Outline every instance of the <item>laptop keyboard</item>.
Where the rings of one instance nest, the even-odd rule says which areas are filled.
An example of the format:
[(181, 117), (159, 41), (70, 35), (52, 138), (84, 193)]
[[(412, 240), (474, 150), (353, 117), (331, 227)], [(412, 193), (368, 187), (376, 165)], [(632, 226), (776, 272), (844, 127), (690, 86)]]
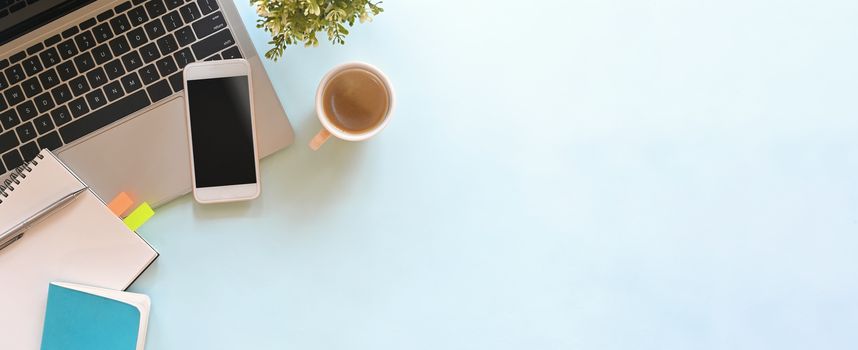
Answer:
[(56, 149), (183, 90), (182, 70), (189, 63), (200, 60), (216, 60), (242, 57), (216, 0), (131, 0), (123, 3), (7, 58), (0, 58), (0, 162), (0, 174), (19, 166), (36, 156), (42, 148)]
[[(22, 0), (0, 0), (0, 18), (6, 17), (10, 14), (18, 11), (26, 7), (28, 1)], [(39, 0), (29, 0), (29, 4), (33, 4)]]

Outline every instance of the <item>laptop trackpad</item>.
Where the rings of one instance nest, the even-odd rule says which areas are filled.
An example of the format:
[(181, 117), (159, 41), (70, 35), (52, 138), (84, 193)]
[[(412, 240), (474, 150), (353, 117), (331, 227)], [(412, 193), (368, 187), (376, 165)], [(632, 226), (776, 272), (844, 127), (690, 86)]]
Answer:
[(183, 99), (177, 98), (169, 102), (143, 114), (132, 118), (72, 147), (65, 149), (58, 153), (59, 157), (99, 195), (103, 200), (108, 201), (120, 192), (128, 192), (137, 203), (147, 201), (154, 207), (191, 191), (190, 164)]

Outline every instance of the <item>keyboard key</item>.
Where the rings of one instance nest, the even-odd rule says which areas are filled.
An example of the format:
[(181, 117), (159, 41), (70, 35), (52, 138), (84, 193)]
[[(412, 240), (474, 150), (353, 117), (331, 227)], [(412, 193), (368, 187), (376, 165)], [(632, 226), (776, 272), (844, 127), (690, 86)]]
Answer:
[(223, 58), (226, 59), (235, 59), (242, 58), (242, 56), (237, 46), (234, 46), (226, 50), (221, 53)]
[(155, 18), (165, 13), (166, 9), (164, 5), (163, 0), (148, 0), (144, 5), (150, 18)]
[(26, 122), (15, 129), (20, 141), (23, 142), (27, 142), (33, 139), (37, 136), (36, 130), (31, 122)]
[(149, 18), (143, 6), (139, 6), (132, 9), (127, 14), (129, 18), (131, 23), (135, 26), (141, 25), (142, 24), (149, 20)]
[(51, 89), (59, 84), (60, 82), (59, 78), (55, 69), (51, 69), (46, 71), (39, 75), (39, 79), (42, 85), (45, 90)]
[(110, 48), (116, 58), (130, 51), (130, 46), (127, 40), (124, 36), (120, 36), (110, 41)]
[(144, 26), (146, 33), (150, 39), (155, 39), (166, 33), (162, 23), (159, 18), (154, 18), (153, 20), (146, 24)]
[(8, 79), (9, 84), (13, 85), (25, 79), (26, 75), (23, 68), (20, 64), (16, 64), (5, 70), (5, 74)]
[(79, 31), (77, 27), (73, 27), (66, 30), (65, 30), (61, 33), (63, 39), (67, 39), (78, 33)]
[(123, 90), (119, 81), (115, 81), (110, 83), (103, 88), (105, 94), (108, 100), (112, 102), (120, 98), (125, 94)]
[(59, 130), (63, 140), (67, 143), (75, 140), (125, 117), (149, 105), (150, 103), (144, 90), (140, 90), (117, 101), (100, 110), (84, 116), (60, 128)]
[(121, 82), (125, 91), (129, 93), (133, 92), (142, 87), (142, 83), (135, 72), (132, 72), (127, 75), (121, 79)]
[(220, 60), (222, 59), (220, 55), (221, 54), (216, 54), (204, 60), (207, 61), (213, 61)]
[(85, 101), (85, 97), (81, 97), (76, 99), (69, 103), (69, 108), (71, 112), (74, 117), (78, 118), (89, 112), (89, 109)]
[(173, 55), (175, 59), (179, 69), (183, 69), (186, 65), (191, 63), (195, 61), (190, 49), (188, 48), (184, 48)]
[(20, 51), (22, 52), (19, 52), (10, 56), (9, 61), (10, 59), (11, 63), (15, 63), (20, 61), (24, 59), (27, 56), (25, 51)]
[(20, 144), (18, 139), (15, 135), (15, 131), (10, 130), (0, 135), (0, 153), (6, 152), (16, 147)]
[(38, 81), (38, 78), (34, 77), (24, 81), (21, 85), (25, 93), (28, 98), (32, 97), (41, 92), (42, 92), (42, 88)]
[(146, 1), (147, 0), (132, 0), (133, 5), (139, 5)]
[(167, 80), (162, 80), (146, 88), (151, 98), (153, 103), (165, 98), (172, 94), (172, 92)]
[(60, 56), (55, 47), (51, 47), (46, 50), (40, 53), (39, 55), (45, 67), (50, 67), (56, 64), (60, 63)]
[(192, 26), (195, 33), (199, 38), (203, 38), (217, 31), (226, 27), (226, 23), (222, 13), (219, 11), (209, 15), (198, 21), (193, 23)]
[(27, 54), (29, 55), (33, 55), (40, 51), (44, 49), (44, 45), (41, 43), (35, 43), (37, 44), (33, 45), (26, 50)]
[(164, 25), (167, 31), (172, 31), (180, 27), (184, 24), (180, 15), (178, 11), (174, 11), (165, 15), (161, 18)]
[(47, 48), (48, 47), (52, 46), (60, 42), (62, 38), (60, 34), (53, 35), (55, 36), (50, 37), (44, 41), (44, 44)]
[(161, 38), (157, 40), (157, 44), (160, 50), (161, 54), (165, 56), (170, 54), (178, 49), (178, 45), (175, 40), (173, 36), (168, 35)]
[(92, 56), (89, 52), (84, 52), (74, 58), (74, 62), (79, 72), (83, 73), (91, 69), (95, 66)]
[[(2, 111), (9, 107), (4, 98), (3, 99), (1, 94), (0, 97), (0, 111)], [(2, 130), (1, 128), (0, 130)]]
[(16, 168), (24, 164), (24, 162), (20, 154), (17, 150), (12, 150), (12, 151), (5, 153), (2, 158), (7, 168), (12, 169)]
[(92, 48), (96, 45), (95, 39), (92, 33), (88, 31), (82, 33), (75, 36), (75, 42), (79, 51), (81, 52), (86, 51)]
[(112, 38), (113, 34), (108, 23), (103, 23), (93, 28), (93, 33), (96, 39), (99, 44), (104, 42)]
[(79, 96), (89, 91), (90, 89), (89, 85), (84, 76), (81, 76), (74, 79), (70, 82), (71, 91), (72, 91), (75, 97)]
[(42, 71), (43, 67), (38, 57), (33, 56), (24, 60), (22, 64), (24, 69), (30, 77)]
[(156, 65), (158, 68), (159, 72), (162, 77), (165, 77), (177, 71), (177, 68), (173, 59), (169, 55), (157, 61)]
[(8, 59), (0, 59), (0, 69), (3, 69), (9, 66), (9, 64), (10, 64)]
[(152, 42), (142, 47), (139, 51), (145, 63), (149, 63), (159, 58), (160, 54), (158, 50), (155, 42)]
[(132, 27), (126, 15), (125, 14), (121, 14), (110, 20), (110, 24), (113, 31), (117, 36), (127, 31)]
[[(0, 17), (4, 17), (10, 14), (10, 13), (14, 13), (21, 10), (25, 8), (28, 2), (32, 3), (38, 0), (28, 0), (26, 1), (19, 1), (13, 4), (12, 6), (8, 7), (8, 10), (4, 9), (0, 12), (1, 16)], [(10, 1), (5, 4), (11, 4), (12, 2)]]
[(56, 103), (56, 104), (60, 105), (65, 103), (72, 99), (72, 95), (67, 84), (64, 84), (52, 90), (51, 89), (51, 93)]
[(9, 83), (8, 82), (3, 74), (0, 74), (0, 91), (1, 91), (9, 87)]
[(143, 65), (142, 60), (137, 52), (138, 51), (132, 51), (122, 57), (122, 61), (126, 71), (131, 71), (135, 70)]
[(208, 37), (192, 45), (192, 47), (195, 57), (207, 57), (226, 48), (236, 44), (231, 34), (228, 29), (225, 29)]
[(37, 115), (37, 111), (32, 101), (26, 101), (21, 104), (16, 108), (19, 116), (22, 121), (26, 121), (32, 119)]
[(108, 80), (104, 71), (102, 67), (97, 67), (97, 68), (87, 73), (86, 76), (89, 83), (92, 88), (96, 88), (107, 83)]
[(127, 34), (127, 37), (132, 47), (136, 48), (148, 41), (143, 28), (136, 28)]
[(21, 10), (25, 8), (27, 6), (26, 5), (25, 1), (18, 1), (20, 2), (16, 2), (15, 4), (8, 8), (9, 13), (13, 13)]
[(183, 77), (182, 72), (178, 72), (169, 77), (168, 79), (173, 91), (177, 93), (183, 90), (184, 86)]
[(30, 161), (34, 159), (39, 154), (40, 150), (35, 141), (34, 141), (21, 146), (20, 151), (23, 157), (24, 161)]
[(62, 146), (62, 142), (57, 132), (52, 132), (42, 137), (37, 140), (40, 148), (44, 149), (46, 148), (50, 150), (54, 150)]
[(114, 15), (114, 13), (112, 9), (109, 9), (97, 15), (96, 17), (99, 22), (104, 21), (110, 18)]
[(192, 31), (190, 26), (186, 26), (173, 33), (179, 45), (184, 47), (192, 43), (196, 38)]
[(51, 111), (51, 116), (54, 122), (58, 127), (65, 124), (72, 120), (72, 117), (66, 106), (61, 106)]
[(151, 64), (145, 67), (144, 67), (139, 71), (142, 82), (146, 85), (148, 85), (159, 79), (160, 77), (154, 64)]
[(81, 23), (79, 26), (81, 30), (85, 30), (95, 25), (97, 22), (96, 18), (91, 18)]
[(99, 108), (105, 105), (107, 101), (101, 89), (98, 89), (91, 92), (86, 95), (86, 99), (91, 109), (94, 110)]
[(13, 106), (23, 101), (25, 98), (24, 94), (20, 87), (21, 86), (13, 86), (12, 88), (8, 89), (3, 93), (9, 106)]
[(46, 92), (34, 98), (34, 102), (37, 108), (40, 113), (46, 113), (55, 107), (54, 101), (51, 97), (50, 92)]
[(120, 59), (115, 59), (104, 66), (108, 79), (109, 80), (113, 80), (118, 78), (125, 74), (125, 70), (124, 70)]
[(218, 6), (215, 0), (197, 0), (199, 7), (202, 10), (202, 14), (205, 15), (210, 13), (218, 9)]
[(62, 63), (57, 66), (57, 71), (62, 81), (66, 81), (76, 76), (77, 76), (77, 71), (72, 61), (67, 61)]
[(165, 0), (166, 5), (168, 10), (172, 10), (182, 5), (183, 4), (183, 0)]
[(113, 58), (113, 57), (107, 43), (105, 43), (93, 49), (92, 51), (96, 64), (101, 65)]
[(35, 126), (39, 134), (44, 134), (54, 129), (54, 125), (49, 114), (44, 114), (34, 120)]
[(70, 58), (77, 54), (78, 52), (73, 40), (69, 39), (59, 44), (57, 48), (58, 48), (60, 56), (65, 60)]
[(131, 1), (127, 1), (123, 3), (118, 5), (114, 8), (114, 11), (117, 13), (121, 13), (125, 11), (126, 11), (132, 7), (132, 5)]
[(20, 119), (18, 117), (17, 113), (14, 109), (10, 109), (0, 114), (0, 123), (2, 123), (3, 128), (8, 130), (16, 126), (20, 123)]
[(192, 2), (180, 8), (180, 12), (182, 16), (185, 23), (190, 23), (196, 20), (201, 17), (200, 11), (195, 3)]

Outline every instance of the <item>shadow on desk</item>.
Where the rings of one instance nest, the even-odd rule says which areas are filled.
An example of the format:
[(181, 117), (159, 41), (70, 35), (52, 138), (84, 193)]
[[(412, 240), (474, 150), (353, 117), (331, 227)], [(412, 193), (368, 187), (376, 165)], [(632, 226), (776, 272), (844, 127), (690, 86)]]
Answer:
[(354, 172), (366, 163), (365, 150), (369, 145), (365, 142), (359, 143), (333, 139), (328, 142), (319, 150), (314, 152), (307, 145), (309, 139), (322, 127), (314, 112), (307, 114), (296, 127), (295, 143), (287, 148), (266, 158), (260, 163), (261, 179), (261, 193), (258, 199), (250, 201), (206, 205), (194, 203), (193, 211), (195, 219), (201, 220), (253, 216), (255, 211), (264, 207), (265, 203), (273, 200), (278, 202), (277, 206), (284, 209), (281, 214), (288, 221), (294, 222), (315, 220), (326, 212), (336, 201), (361, 184)]

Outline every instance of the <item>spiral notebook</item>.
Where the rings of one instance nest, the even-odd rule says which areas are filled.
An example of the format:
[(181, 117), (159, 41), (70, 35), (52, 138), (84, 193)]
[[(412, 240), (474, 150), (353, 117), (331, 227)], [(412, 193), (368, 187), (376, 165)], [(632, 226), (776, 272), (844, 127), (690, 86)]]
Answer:
[[(157, 257), (158, 253), (110, 211), (95, 193), (87, 189), (67, 204), (33, 225), (18, 239), (0, 250), (0, 334), (13, 336), (0, 336), (0, 349), (39, 349), (50, 282), (69, 282), (124, 291)], [(35, 159), (12, 172), (9, 178), (0, 183), (0, 233), (5, 231), (61, 198), (86, 186), (79, 178), (48, 150), (43, 150)]]

